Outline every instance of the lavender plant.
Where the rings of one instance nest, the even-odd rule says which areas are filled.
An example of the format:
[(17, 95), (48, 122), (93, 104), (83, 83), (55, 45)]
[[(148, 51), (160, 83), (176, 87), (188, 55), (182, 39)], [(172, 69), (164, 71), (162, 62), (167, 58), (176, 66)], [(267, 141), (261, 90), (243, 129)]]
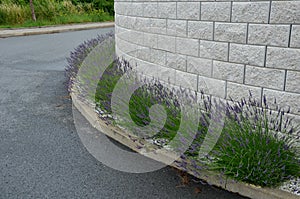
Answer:
[[(258, 103), (250, 94), (249, 99), (242, 98), (238, 104), (232, 100), (225, 105), (226, 117), (226, 122), (221, 136), (212, 152), (209, 154), (206, 166), (198, 159), (199, 151), (204, 139), (208, 132), (208, 128), (212, 119), (211, 112), (213, 102), (210, 97), (206, 96), (201, 92), (198, 98), (203, 106), (201, 111), (199, 123), (186, 122), (184, 126), (198, 126), (198, 133), (193, 137), (194, 141), (182, 156), (182, 160), (179, 165), (184, 170), (189, 166), (196, 174), (201, 169), (209, 169), (217, 170), (232, 178), (257, 185), (270, 187), (279, 185), (293, 176), (298, 178), (300, 173), (299, 150), (295, 143), (294, 135), (299, 137), (300, 129), (293, 126), (290, 117), (283, 121), (282, 117), (285, 113), (289, 113), (289, 110), (285, 111), (278, 106), (276, 110), (270, 111), (265, 95), (262, 104)], [(135, 91), (130, 99), (129, 105), (130, 117), (139, 127), (147, 126), (151, 121), (149, 114), (149, 110), (154, 104), (158, 104), (162, 105), (167, 114), (166, 122), (161, 130), (153, 135), (143, 137), (153, 139), (154, 141), (163, 140), (162, 146), (168, 144), (178, 133), (182, 118), (181, 107), (178, 101), (178, 96), (183, 96), (192, 102), (196, 100), (196, 95), (190, 91), (182, 88), (176, 89), (167, 89), (160, 80), (138, 78), (144, 85)], [(112, 113), (112, 94), (117, 83), (124, 74), (132, 68), (126, 60), (116, 59), (105, 71), (99, 79), (98, 85), (95, 96), (96, 108), (101, 119), (107, 119)], [(86, 56), (99, 44), (104, 41), (106, 37), (111, 37), (113, 33), (109, 33), (86, 42), (75, 49), (68, 61), (68, 65), (66, 72), (69, 82), (69, 90), (81, 65)], [(171, 145), (175, 148), (180, 148), (180, 142), (185, 143), (187, 138), (192, 135), (186, 130), (178, 141), (178, 145)], [(125, 120), (123, 123), (125, 127), (129, 127)], [(113, 117), (109, 117), (111, 122), (115, 121)]]
[(283, 124), (280, 117), (285, 114), (285, 111), (279, 108), (275, 111), (271, 111), (268, 106), (266, 96), (264, 96), (262, 106), (250, 95), (249, 100), (243, 99), (237, 103), (227, 104), (227, 119), (221, 136), (213, 152), (215, 158), (212, 164), (212, 168), (221, 171), (226, 175), (238, 180), (261, 186), (274, 187), (279, 185), (293, 176), (299, 178), (300, 168), (299, 152), (298, 148), (295, 144), (295, 139), (291, 135), (295, 133), (299, 135), (299, 129), (291, 127), (291, 119), (287, 119)]
[(113, 91), (116, 85), (119, 80), (127, 71), (132, 69), (128, 62), (126, 60), (122, 59), (115, 59), (114, 62), (109, 65), (106, 69), (103, 74), (100, 78), (98, 82), (95, 97), (96, 108), (101, 118), (107, 118), (108, 115), (112, 114), (111, 105), (111, 99)]
[(158, 80), (153, 80), (155, 81), (146, 84), (142, 87), (135, 91), (134, 95), (132, 95), (129, 106), (130, 113), (132, 120), (136, 122), (137, 125), (142, 126), (146, 126), (151, 122), (151, 118), (149, 116), (149, 108), (155, 104), (159, 104), (163, 106), (167, 114), (167, 118), (164, 127), (156, 134), (151, 138), (155, 139), (159, 139), (163, 138), (166, 140), (172, 140), (176, 134), (179, 128), (180, 124), (181, 114), (180, 105), (178, 101), (176, 100), (174, 92), (164, 87)]
[[(180, 105), (176, 97), (176, 91), (166, 88), (159, 80), (152, 78), (153, 79), (143, 78), (139, 77), (139, 81), (143, 82), (143, 86), (139, 88), (135, 91), (131, 97), (129, 104), (129, 110), (131, 118), (137, 125), (142, 127), (148, 125), (151, 121), (149, 114), (149, 110), (153, 105), (158, 104), (162, 105), (166, 112), (167, 116), (166, 122), (163, 128), (153, 136), (148, 136), (144, 138), (150, 138), (156, 140), (164, 140), (163, 146), (175, 137), (179, 128), (181, 116)], [(128, 62), (124, 60), (117, 59), (112, 65), (108, 67), (102, 76), (99, 81), (95, 98), (96, 103), (99, 115), (101, 118), (105, 118), (108, 115), (112, 114), (111, 105), (111, 101), (112, 93), (118, 81), (127, 71), (132, 69)]]
[(79, 69), (82, 63), (89, 53), (98, 45), (104, 41), (108, 38), (114, 36), (114, 32), (110, 32), (108, 33), (103, 35), (99, 35), (95, 38), (88, 40), (81, 44), (77, 47), (70, 53), (70, 57), (66, 58), (68, 63), (65, 69), (65, 74), (67, 78), (68, 87), (68, 91), (71, 92), (71, 89), (78, 72)]
[(199, 107), (201, 107), (200, 116), (199, 118), (198, 131), (193, 142), (189, 148), (185, 153), (182, 157), (186, 156), (190, 159), (198, 159), (199, 153), (200, 148), (208, 132), (208, 128), (210, 124), (211, 118), (211, 112), (213, 102), (210, 96), (205, 96), (203, 89), (198, 96), (200, 103), (204, 105), (201, 106), (199, 103)]

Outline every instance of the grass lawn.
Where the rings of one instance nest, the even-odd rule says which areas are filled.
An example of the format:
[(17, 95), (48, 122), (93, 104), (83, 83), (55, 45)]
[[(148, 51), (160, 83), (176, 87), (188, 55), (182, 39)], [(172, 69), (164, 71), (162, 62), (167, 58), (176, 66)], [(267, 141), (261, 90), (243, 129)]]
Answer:
[(44, 0), (34, 1), (34, 12), (36, 17), (36, 21), (33, 20), (29, 2), (20, 0), (8, 1), (10, 0), (0, 0), (0, 29), (30, 27), (36, 27), (56, 25), (79, 23), (114, 21), (113, 1), (109, 0), (104, 0), (110, 4), (106, 5), (98, 5), (96, 0), (89, 3), (85, 1), (56, 0)]
[(38, 20), (36, 21), (28, 20), (23, 23), (19, 24), (10, 24), (0, 25), (0, 29), (17, 28), (37, 27), (49, 26), (58, 25), (70, 24), (81, 23), (97, 22), (114, 21), (114, 17), (109, 15), (105, 15), (101, 16), (85, 14), (86, 15), (79, 15), (61, 16), (57, 17), (53, 20)]

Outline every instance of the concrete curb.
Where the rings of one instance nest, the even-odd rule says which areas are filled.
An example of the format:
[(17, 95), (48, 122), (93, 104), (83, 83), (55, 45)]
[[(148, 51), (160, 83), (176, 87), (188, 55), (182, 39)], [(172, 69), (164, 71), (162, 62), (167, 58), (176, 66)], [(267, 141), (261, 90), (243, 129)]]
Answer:
[[(170, 151), (165, 150), (159, 153), (145, 153), (145, 148), (154, 149), (158, 147), (145, 141), (145, 140), (140, 139), (134, 135), (121, 129), (111, 125), (107, 124), (100, 119), (92, 107), (86, 104), (79, 100), (76, 94), (71, 93), (72, 102), (75, 107), (88, 121), (92, 126), (102, 133), (112, 138), (120, 143), (145, 156), (154, 159), (163, 163), (169, 162), (169, 158), (173, 158), (175, 154)], [(221, 176), (217, 173), (209, 171), (202, 171), (197, 174), (188, 169), (187, 172), (190, 174), (211, 184), (231, 192), (238, 193), (243, 196), (244, 196), (256, 199), (299, 199), (298, 196), (285, 191), (278, 189), (268, 188), (264, 188), (241, 182), (235, 182), (232, 180), (223, 180), (227, 178)], [(143, 143), (143, 147), (142, 149), (138, 147), (139, 143)], [(171, 166), (176, 168), (181, 169), (173, 163)], [(135, 141), (134, 141), (130, 138), (135, 138)]]
[(85, 30), (101, 28), (114, 27), (114, 22), (104, 22), (102, 23), (95, 23), (79, 24), (65, 25), (36, 28), (32, 28), (12, 29), (6, 29), (0, 30), (0, 38), (14, 37), (21, 36), (35, 35), (44, 34), (60, 33), (63, 32), (81, 30)]

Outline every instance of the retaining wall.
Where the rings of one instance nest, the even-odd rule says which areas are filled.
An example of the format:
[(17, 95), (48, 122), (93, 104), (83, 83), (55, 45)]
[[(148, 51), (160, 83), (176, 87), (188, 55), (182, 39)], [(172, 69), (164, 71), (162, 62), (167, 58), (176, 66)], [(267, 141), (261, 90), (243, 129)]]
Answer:
[(232, 98), (237, 100), (243, 97), (247, 97), (249, 89), (257, 99), (262, 100), (262, 95), (266, 95), (271, 106), (274, 99), (283, 107), (291, 107), (291, 113), (299, 119), (300, 112), (300, 1), (296, 0), (292, 1), (276, 0), (271, 1), (261, 0), (252, 1), (240, 0), (201, 0), (174, 1), (146, 0), (115, 0), (115, 10), (116, 50), (118, 54), (123, 56), (144, 72), (170, 82), (173, 84), (191, 88), (197, 91), (203, 89), (205, 93), (222, 98)]

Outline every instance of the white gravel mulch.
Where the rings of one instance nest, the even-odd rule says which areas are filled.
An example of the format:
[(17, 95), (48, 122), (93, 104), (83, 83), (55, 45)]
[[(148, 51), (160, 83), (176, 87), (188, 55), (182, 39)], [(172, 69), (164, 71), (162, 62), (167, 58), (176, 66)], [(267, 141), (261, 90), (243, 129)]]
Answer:
[(297, 195), (300, 196), (300, 178), (293, 178), (295, 179), (291, 179), (289, 182), (285, 182), (284, 185), (281, 186), (280, 189), (286, 191)]

